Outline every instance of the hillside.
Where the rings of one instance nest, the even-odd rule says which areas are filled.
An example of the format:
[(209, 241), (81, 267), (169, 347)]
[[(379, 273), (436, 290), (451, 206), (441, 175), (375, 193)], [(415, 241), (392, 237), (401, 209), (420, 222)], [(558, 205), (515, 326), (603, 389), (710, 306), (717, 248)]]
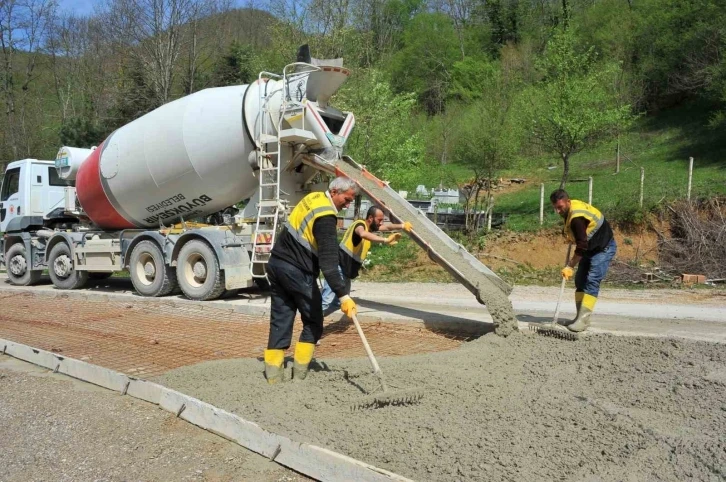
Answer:
[[(335, 106), (356, 113), (356, 127), (347, 142), (347, 153), (396, 188), (413, 192), (418, 184), (460, 186), (472, 182), (484, 187), (499, 178), (526, 178), (528, 183), (514, 191), (493, 191), (495, 212), (508, 215), (507, 228), (518, 231), (538, 229), (539, 183), (544, 182), (547, 194), (564, 178), (574, 196), (586, 198), (587, 183), (575, 181), (594, 177), (594, 203), (620, 224), (635, 223), (685, 194), (688, 157), (695, 157), (692, 197), (708, 197), (725, 191), (726, 63), (722, 54), (726, 16), (721, 0), (703, 0), (696, 9), (664, 0), (625, 3), (618, 0), (548, 2), (462, 2), (462, 10), (446, 8), (441, 2), (373, 2), (357, 0), (342, 9), (327, 1), (292, 5), (285, 3), (269, 5), (269, 9), (230, 9), (224, 2), (195, 0), (184, 3), (184, 10), (169, 16), (171, 3), (156, 10), (145, 0), (108, 0), (98, 16), (77, 18), (33, 11), (34, 3), (20, 4), (7, 21), (15, 33), (0, 62), (0, 98), (5, 115), (0, 117), (0, 162), (27, 157), (51, 159), (60, 145), (88, 146), (97, 144), (112, 131), (162, 104), (204, 88), (248, 83), (263, 70), (277, 71), (293, 60), (298, 46), (307, 42), (316, 58), (344, 57), (353, 74), (334, 99)], [(613, 176), (616, 141), (619, 137), (623, 159), (620, 173)], [(484, 189), (466, 208), (483, 209), (489, 193)], [(638, 203), (641, 166), (646, 171), (642, 210)], [(546, 209), (545, 227), (556, 224), (556, 218)], [(34, 26), (45, 34), (33, 37)]]
[[(642, 222), (645, 214), (662, 208), (664, 204), (687, 196), (689, 156), (694, 158), (691, 198), (696, 199), (726, 194), (726, 138), (714, 130), (703, 126), (701, 105), (691, 105), (680, 108), (674, 108), (640, 120), (627, 134), (621, 137), (621, 164), (619, 173), (615, 174), (615, 141), (604, 142), (573, 157), (572, 179), (583, 182), (569, 182), (567, 189), (574, 198), (588, 200), (588, 176), (593, 177), (593, 203), (615, 222), (625, 226)], [(495, 212), (507, 213), (507, 229), (530, 231), (539, 229), (540, 182), (545, 184), (545, 210), (544, 227), (552, 226), (561, 222), (549, 207), (548, 194), (558, 187), (560, 167), (551, 160), (544, 158), (525, 168), (511, 169), (501, 174), (505, 177), (527, 178), (527, 184), (515, 192), (504, 192), (495, 196)], [(639, 207), (641, 166), (644, 170), (643, 209)]]

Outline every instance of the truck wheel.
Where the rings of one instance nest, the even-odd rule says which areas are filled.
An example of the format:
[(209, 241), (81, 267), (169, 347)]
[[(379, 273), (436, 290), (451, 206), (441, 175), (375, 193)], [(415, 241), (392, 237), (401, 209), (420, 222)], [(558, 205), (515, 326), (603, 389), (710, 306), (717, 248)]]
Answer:
[(48, 258), (48, 269), (51, 280), (56, 288), (66, 290), (71, 290), (80, 288), (84, 286), (88, 280), (88, 272), (74, 269), (73, 261), (70, 248), (65, 242), (60, 242), (53, 247)]
[(5, 257), (6, 261), (7, 274), (8, 278), (13, 285), (20, 286), (29, 286), (35, 284), (41, 279), (42, 270), (31, 270), (32, 263), (27, 255), (25, 247), (22, 243), (16, 243), (9, 248)]
[(154, 241), (145, 240), (136, 245), (131, 254), (129, 263), (130, 275), (134, 287), (139, 294), (149, 297), (158, 297), (165, 296), (173, 292), (178, 285), (176, 273), (172, 267), (166, 265), (162, 251)]
[(217, 299), (225, 290), (224, 274), (220, 268), (216, 255), (208, 244), (200, 240), (192, 240), (182, 247), (177, 260), (177, 276), (181, 289), (185, 296), (192, 300), (203, 301)]

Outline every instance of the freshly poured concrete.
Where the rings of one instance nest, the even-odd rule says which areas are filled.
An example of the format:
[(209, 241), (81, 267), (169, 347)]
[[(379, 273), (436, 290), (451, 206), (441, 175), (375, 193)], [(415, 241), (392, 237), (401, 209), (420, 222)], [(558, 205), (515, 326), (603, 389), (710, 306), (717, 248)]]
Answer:
[[(348, 405), (377, 387), (366, 360), (322, 359), (305, 382), (268, 386), (262, 376), (262, 363), (254, 360), (234, 360), (206, 363), (171, 372), (159, 381), (298, 440), (324, 445), (365, 461), (420, 480), (498, 479), (521, 480), (560, 479), (579, 480), (721, 480), (725, 479), (726, 412), (726, 321), (721, 315), (726, 309), (723, 293), (708, 290), (632, 291), (606, 289), (600, 298), (592, 330), (607, 330), (617, 334), (645, 334), (656, 337), (675, 336), (692, 340), (598, 335), (576, 342), (550, 339), (527, 333), (504, 338), (489, 334), (452, 352), (379, 360), (391, 386), (423, 388), (428, 393), (420, 405), (351, 413)], [(453, 324), (472, 318), (487, 323), (486, 311), (460, 285), (355, 283), (353, 295), (365, 316)], [(517, 287), (512, 295), (515, 307), (528, 312), (520, 315), (520, 325), (551, 320), (558, 288)], [(129, 280), (109, 280), (82, 290), (87, 294), (145, 301), (123, 291)], [(266, 299), (241, 296), (221, 303), (230, 307), (267, 309)], [(5, 285), (2, 290), (56, 291), (50, 285), (19, 289)], [(572, 311), (572, 293), (569, 289), (564, 302), (564, 312)], [(667, 318), (654, 318), (670, 306)], [(722, 341), (716, 345), (695, 340)]]
[(722, 480), (726, 475), (726, 352), (724, 345), (682, 340), (594, 335), (574, 343), (530, 334), (515, 334), (505, 339), (491, 333), (454, 351), (379, 360), (390, 384), (398, 388), (421, 388), (427, 393), (420, 405), (351, 412), (349, 404), (378, 388), (366, 359), (319, 359), (315, 369), (304, 382), (288, 382), (270, 387), (262, 376), (262, 362), (254, 360), (234, 360), (211, 362), (175, 370), (156, 381), (238, 414), (276, 432), (327, 447), (417, 480), (539, 480), (543, 479), (652, 480)]

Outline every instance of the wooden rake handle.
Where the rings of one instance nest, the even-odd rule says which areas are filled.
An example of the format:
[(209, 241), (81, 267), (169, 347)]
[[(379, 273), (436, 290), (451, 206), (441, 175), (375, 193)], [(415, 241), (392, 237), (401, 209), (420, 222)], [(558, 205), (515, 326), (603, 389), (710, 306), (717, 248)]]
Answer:
[[(554, 316), (552, 323), (552, 325), (556, 325), (559, 317), (561, 302), (563, 295), (566, 283), (567, 280), (563, 277), (562, 279), (561, 286)], [(568, 248), (566, 256), (566, 260), (565, 265), (569, 263), (572, 246), (572, 244), (568, 244)]]
[(352, 315), (351, 318), (354, 324), (363, 344), (368, 357), (373, 369), (375, 375), (377, 375), (383, 388), (384, 392), (387, 391), (387, 387), (383, 378), (383, 375), (379, 365), (365, 336), (356, 315)]

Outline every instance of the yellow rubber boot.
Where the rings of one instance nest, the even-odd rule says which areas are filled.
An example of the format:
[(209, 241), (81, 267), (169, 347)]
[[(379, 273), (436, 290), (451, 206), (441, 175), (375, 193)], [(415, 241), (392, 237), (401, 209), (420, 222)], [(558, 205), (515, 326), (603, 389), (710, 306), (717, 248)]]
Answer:
[(580, 313), (583, 298), (585, 294), (584, 292), (575, 292), (576, 312), (576, 317), (571, 320), (566, 319), (558, 320), (558, 324), (564, 326), (568, 326), (574, 323), (577, 319)]
[(583, 292), (575, 292), (576, 309), (578, 314), (579, 314), (585, 293)]
[(305, 380), (309, 370), (309, 365), (313, 357), (315, 347), (315, 343), (299, 342), (295, 346), (293, 369), (293, 380)]
[(269, 384), (274, 384), (283, 381), (284, 350), (280, 349), (266, 349), (264, 353), (265, 369), (265, 375)]
[(577, 317), (572, 324), (567, 326), (570, 331), (577, 332), (585, 331), (590, 325), (591, 321), (590, 319), (594, 309), (597, 299), (597, 297), (584, 293), (581, 306)]

